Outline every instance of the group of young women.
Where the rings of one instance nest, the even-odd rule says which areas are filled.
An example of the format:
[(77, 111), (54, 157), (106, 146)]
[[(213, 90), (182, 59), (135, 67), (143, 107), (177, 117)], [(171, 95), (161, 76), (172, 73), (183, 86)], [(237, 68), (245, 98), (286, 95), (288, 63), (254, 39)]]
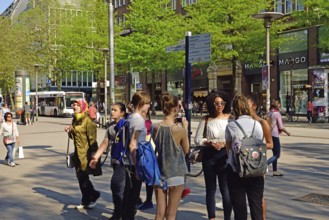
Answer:
[[(224, 91), (213, 91), (208, 95), (206, 103), (209, 114), (199, 123), (195, 138), (195, 143), (204, 147), (203, 159), (202, 163), (206, 190), (206, 204), (209, 219), (215, 219), (217, 180), (222, 195), (224, 212), (224, 219), (230, 219), (233, 208), (235, 219), (247, 219), (247, 213), (246, 196), (248, 200), (252, 219), (265, 219), (263, 194), (264, 188), (264, 177), (240, 178), (235, 171), (236, 167), (231, 146), (243, 138), (235, 123), (230, 122), (236, 120), (244, 129), (247, 134), (251, 135), (251, 125), (255, 123), (255, 136), (259, 139), (265, 138), (267, 148), (271, 149), (273, 145), (271, 128), (267, 122), (256, 115), (257, 101), (251, 97), (246, 97), (242, 95), (236, 95), (232, 102), (232, 107), (230, 98)], [(74, 139), (76, 159), (75, 167), (82, 195), (81, 204), (76, 208), (92, 208), (100, 195), (94, 188), (88, 177), (90, 169), (95, 169), (100, 157), (110, 143), (112, 142), (111, 156), (113, 171), (111, 186), (114, 208), (113, 216), (109, 219), (116, 219), (133, 220), (137, 211), (136, 206), (139, 199), (142, 182), (137, 177), (135, 173), (136, 151), (139, 142), (146, 142), (147, 130), (145, 122), (150, 105), (150, 96), (144, 92), (136, 92), (131, 99), (132, 110), (128, 117), (126, 106), (121, 103), (113, 103), (111, 114), (113, 121), (107, 131), (104, 138), (97, 151), (88, 163), (87, 159), (88, 143), (96, 141), (96, 125), (87, 117), (86, 103), (81, 100), (74, 101), (74, 117), (72, 125), (65, 128), (66, 132)], [(162, 178), (166, 179), (168, 187), (165, 191), (161, 186), (154, 186), (157, 206), (155, 219), (166, 219), (171, 220), (176, 218), (176, 214), (184, 187), (187, 170), (185, 156), (189, 151), (189, 145), (187, 129), (189, 125), (185, 117), (179, 125), (175, 119), (180, 111), (179, 98), (165, 93), (162, 97), (162, 104), (164, 116), (162, 121), (154, 125), (153, 139), (156, 147), (158, 162)], [(281, 117), (277, 117), (273, 120), (281, 120), (275, 126), (284, 131)], [(124, 158), (122, 152), (116, 150), (123, 146), (126, 150)], [(125, 143), (119, 141), (128, 135), (129, 142)], [(271, 161), (277, 161), (278, 156)], [(127, 127), (127, 132), (122, 128)], [(231, 114), (231, 106), (233, 110)]]

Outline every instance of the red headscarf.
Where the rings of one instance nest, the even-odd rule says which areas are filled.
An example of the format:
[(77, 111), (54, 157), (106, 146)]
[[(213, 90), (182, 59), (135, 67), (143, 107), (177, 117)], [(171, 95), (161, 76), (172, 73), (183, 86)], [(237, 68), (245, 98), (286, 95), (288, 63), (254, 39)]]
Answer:
[(88, 110), (88, 105), (86, 101), (87, 100), (82, 99), (78, 99), (74, 101), (72, 101), (76, 103), (80, 106), (81, 110), (81, 113), (86, 112), (84, 111)]

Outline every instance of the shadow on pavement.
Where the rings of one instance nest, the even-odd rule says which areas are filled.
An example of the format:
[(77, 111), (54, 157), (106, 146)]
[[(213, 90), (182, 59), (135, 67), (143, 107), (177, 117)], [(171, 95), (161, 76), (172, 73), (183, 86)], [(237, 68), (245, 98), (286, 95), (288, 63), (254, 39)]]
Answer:
[(35, 192), (43, 195), (47, 198), (49, 198), (57, 201), (58, 202), (63, 204), (63, 207), (60, 216), (64, 219), (108, 219), (110, 215), (111, 217), (112, 212), (111, 210), (107, 210), (103, 205), (99, 204), (93, 209), (87, 209), (79, 210), (75, 209), (75, 203), (77, 199), (72, 197), (72, 196), (67, 195), (42, 187), (35, 187), (33, 188), (32, 188)]

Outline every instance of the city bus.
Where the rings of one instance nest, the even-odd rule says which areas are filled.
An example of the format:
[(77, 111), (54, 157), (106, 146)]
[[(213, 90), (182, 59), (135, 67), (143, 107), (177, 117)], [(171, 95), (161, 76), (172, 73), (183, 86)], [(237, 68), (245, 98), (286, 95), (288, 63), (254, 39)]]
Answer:
[[(38, 115), (51, 116), (69, 116), (73, 114), (73, 110), (71, 106), (71, 102), (77, 99), (82, 99), (86, 98), (84, 92), (80, 92), (72, 91), (74, 92), (54, 91), (42, 91), (37, 93), (38, 97), (38, 100), (36, 100), (36, 92), (31, 92), (30, 95), (30, 100), (35, 102), (35, 104), (39, 106), (38, 107)], [(37, 101), (38, 101), (38, 105), (36, 102)]]

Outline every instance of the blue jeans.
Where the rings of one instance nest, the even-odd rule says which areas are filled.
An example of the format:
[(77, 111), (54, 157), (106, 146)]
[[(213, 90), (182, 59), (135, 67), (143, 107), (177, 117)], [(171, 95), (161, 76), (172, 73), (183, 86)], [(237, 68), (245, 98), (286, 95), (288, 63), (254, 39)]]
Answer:
[(222, 196), (222, 200), (224, 212), (224, 219), (226, 220), (231, 218), (232, 206), (229, 193), (227, 182), (227, 175), (226, 160), (227, 156), (225, 152), (221, 152), (216, 150), (208, 147), (204, 151), (203, 160), (202, 164), (203, 166), (204, 175), (206, 191), (206, 202), (208, 215), (208, 219), (215, 218), (216, 200), (215, 200), (217, 184), (217, 179), (219, 184), (219, 188)]
[(8, 160), (8, 164), (10, 162), (14, 162), (13, 154), (14, 146), (15, 148), (15, 143), (10, 143), (12, 144), (7, 144), (5, 145), (7, 149), (7, 154), (5, 159)]
[(273, 156), (269, 159), (268, 159), (267, 163), (268, 165), (272, 163), (273, 169), (273, 171), (277, 171), (277, 162), (280, 157), (280, 150), (281, 148), (280, 141), (279, 137), (273, 137), (272, 135), (273, 145), (273, 150), (272, 148)]

